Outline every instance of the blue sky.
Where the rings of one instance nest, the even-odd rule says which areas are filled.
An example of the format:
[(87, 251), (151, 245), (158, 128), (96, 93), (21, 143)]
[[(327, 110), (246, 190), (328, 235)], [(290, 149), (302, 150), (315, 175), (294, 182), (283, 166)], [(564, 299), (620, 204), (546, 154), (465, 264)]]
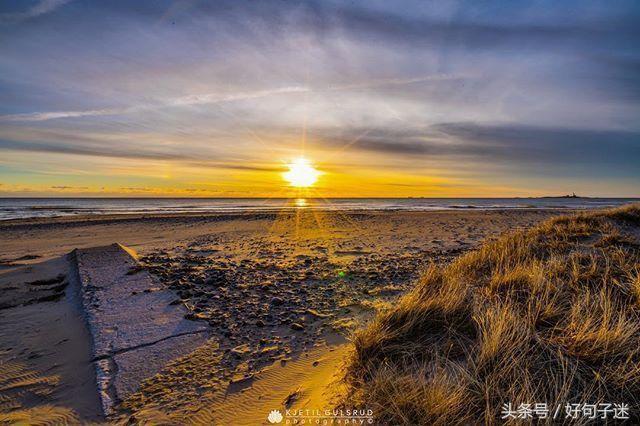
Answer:
[(66, 196), (172, 195), (215, 196), (282, 196), (291, 193), (280, 176), (289, 161), (303, 154), (324, 173), (314, 191), (323, 196), (518, 196), (575, 193), (608, 196), (640, 196), (640, 3), (632, 1), (437, 2), (239, 1), (117, 1), (45, 0), (2, 2), (0, 12), (0, 196), (43, 195)]

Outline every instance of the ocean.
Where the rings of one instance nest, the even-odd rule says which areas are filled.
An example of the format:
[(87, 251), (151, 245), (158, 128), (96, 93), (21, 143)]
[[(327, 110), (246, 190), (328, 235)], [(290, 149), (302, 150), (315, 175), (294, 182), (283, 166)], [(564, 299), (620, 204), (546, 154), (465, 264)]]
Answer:
[(622, 198), (396, 198), (350, 198), (328, 199), (311, 198), (303, 199), (280, 199), (200, 198), (196, 199), (176, 198), (0, 198), (0, 220), (85, 215), (126, 214), (136, 213), (159, 214), (184, 213), (216, 213), (270, 211), (301, 209), (350, 210), (394, 210), (413, 211), (436, 210), (482, 209), (587, 209), (611, 207), (640, 201), (640, 199)]

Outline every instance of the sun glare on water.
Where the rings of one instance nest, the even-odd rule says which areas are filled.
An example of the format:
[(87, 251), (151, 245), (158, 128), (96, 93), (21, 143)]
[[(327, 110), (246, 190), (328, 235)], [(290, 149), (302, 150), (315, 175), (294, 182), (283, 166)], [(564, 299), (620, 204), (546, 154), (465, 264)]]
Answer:
[(291, 186), (300, 188), (309, 187), (316, 183), (318, 178), (321, 173), (311, 165), (311, 163), (305, 158), (298, 158), (287, 165), (289, 170), (283, 174), (284, 179), (289, 182)]

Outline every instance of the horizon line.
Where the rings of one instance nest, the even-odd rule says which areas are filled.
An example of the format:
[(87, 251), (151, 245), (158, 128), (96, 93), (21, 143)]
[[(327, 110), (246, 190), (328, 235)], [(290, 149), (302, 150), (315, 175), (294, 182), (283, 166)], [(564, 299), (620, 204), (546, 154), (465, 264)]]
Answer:
[(253, 199), (258, 200), (279, 200), (302, 199), (321, 200), (360, 199), (364, 200), (371, 199), (391, 199), (395, 200), (402, 199), (543, 199), (547, 198), (568, 199), (621, 199), (640, 200), (640, 196), (582, 196), (578, 195), (574, 197), (567, 195), (548, 195), (546, 196), (520, 196), (498, 197), (469, 196), (459, 197), (442, 197), (420, 196), (376, 197), (311, 197), (307, 196), (291, 197), (191, 197), (157, 196), (135, 196), (131, 197), (125, 196), (55, 196), (0, 196), (0, 200), (11, 199), (130, 199), (134, 200), (147, 199), (159, 199), (212, 200), (249, 200)]

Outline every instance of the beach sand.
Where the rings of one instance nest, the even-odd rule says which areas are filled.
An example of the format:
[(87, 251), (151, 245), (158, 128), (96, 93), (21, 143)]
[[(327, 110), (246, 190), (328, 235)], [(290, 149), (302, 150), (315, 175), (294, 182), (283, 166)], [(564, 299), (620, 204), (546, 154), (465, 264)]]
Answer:
[(507, 231), (530, 226), (559, 212), (547, 210), (394, 212), (336, 212), (301, 210), (295, 212), (212, 215), (102, 216), (7, 221), (0, 224), (0, 363), (4, 366), (0, 380), (0, 412), (9, 420), (27, 416), (51, 416), (69, 421), (98, 419), (100, 410), (96, 395), (92, 391), (96, 381), (89, 365), (91, 338), (68, 286), (68, 253), (74, 249), (120, 243), (138, 252), (141, 267), (153, 274), (156, 286), (175, 293), (176, 301), (188, 309), (187, 319), (209, 325), (213, 337), (197, 349), (169, 363), (161, 372), (144, 381), (138, 390), (119, 402), (112, 420), (150, 420), (181, 423), (212, 423), (255, 424), (275, 409), (329, 408), (337, 390), (331, 386), (348, 350), (349, 333), (405, 292), (430, 262), (445, 263), (461, 253)]

